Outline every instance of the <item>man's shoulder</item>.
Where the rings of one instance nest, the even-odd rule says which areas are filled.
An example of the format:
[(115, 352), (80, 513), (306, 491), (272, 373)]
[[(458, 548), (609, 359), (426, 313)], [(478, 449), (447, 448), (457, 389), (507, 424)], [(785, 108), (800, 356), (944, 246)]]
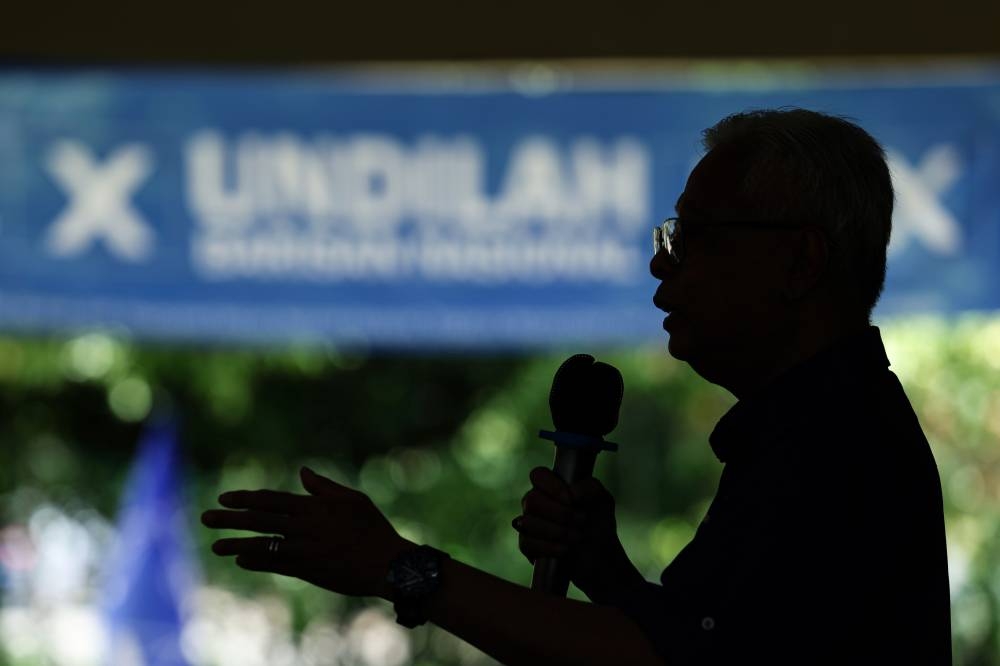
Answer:
[(841, 461), (849, 463), (862, 456), (873, 462), (885, 457), (921, 457), (928, 448), (928, 442), (911, 403), (896, 375), (889, 370), (860, 377), (853, 385), (832, 387), (822, 393), (796, 418), (790, 419), (790, 426), (785, 432), (781, 448), (785, 451), (790, 447), (800, 449), (802, 455), (819, 456), (831, 462)]
[(828, 504), (849, 501), (859, 506), (868, 506), (892, 496), (900, 499), (940, 493), (940, 480), (930, 446), (905, 392), (895, 375), (888, 372), (870, 379), (851, 394), (824, 396), (822, 403), (792, 419), (788, 427), (747, 466), (744, 473), (762, 501), (799, 502), (805, 505)]

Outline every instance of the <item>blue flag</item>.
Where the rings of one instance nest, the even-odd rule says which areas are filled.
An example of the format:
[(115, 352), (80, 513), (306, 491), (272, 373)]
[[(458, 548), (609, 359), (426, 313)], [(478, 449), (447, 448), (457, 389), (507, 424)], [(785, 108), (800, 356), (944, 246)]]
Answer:
[(194, 590), (198, 569), (189, 535), (181, 489), (182, 476), (175, 424), (170, 421), (149, 426), (144, 435), (124, 492), (116, 543), (108, 563), (103, 594), (103, 612), (110, 640), (105, 663), (114, 666), (178, 666), (187, 664), (179, 646), (186, 598)]

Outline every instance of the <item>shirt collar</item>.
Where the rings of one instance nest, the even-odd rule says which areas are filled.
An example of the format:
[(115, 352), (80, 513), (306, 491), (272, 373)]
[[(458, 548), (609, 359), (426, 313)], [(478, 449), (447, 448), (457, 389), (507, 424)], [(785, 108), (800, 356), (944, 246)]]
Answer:
[(760, 391), (738, 402), (719, 420), (709, 438), (710, 444), (717, 458), (723, 463), (750, 455), (762, 446), (808, 416), (809, 412), (822, 407), (848, 383), (869, 372), (883, 370), (890, 365), (878, 327), (869, 326), (863, 330), (846, 337), (785, 372)]

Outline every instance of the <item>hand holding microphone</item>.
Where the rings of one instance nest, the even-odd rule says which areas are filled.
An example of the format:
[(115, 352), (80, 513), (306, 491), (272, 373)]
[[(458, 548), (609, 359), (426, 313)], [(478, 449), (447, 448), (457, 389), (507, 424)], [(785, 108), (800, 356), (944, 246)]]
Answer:
[(571, 580), (594, 601), (601, 601), (623, 581), (631, 583), (641, 576), (628, 559), (617, 536), (613, 497), (593, 476), (594, 463), (600, 450), (617, 450), (617, 445), (603, 440), (616, 426), (623, 393), (622, 377), (618, 370), (584, 353), (568, 358), (556, 372), (548, 399), (556, 432), (541, 431), (540, 436), (556, 443), (553, 471), (538, 467), (530, 473), (533, 488), (522, 500), (524, 515), (512, 523), (520, 533), (519, 548), (534, 565), (532, 589), (564, 597)]
[(617, 534), (614, 498), (598, 480), (591, 477), (569, 486), (550, 469), (537, 466), (529, 475), (533, 487), (522, 498), (523, 515), (516, 518), (520, 552), (533, 564), (540, 558), (555, 558), (565, 565), (570, 581), (596, 603), (608, 603), (616, 591), (642, 578), (629, 559)]

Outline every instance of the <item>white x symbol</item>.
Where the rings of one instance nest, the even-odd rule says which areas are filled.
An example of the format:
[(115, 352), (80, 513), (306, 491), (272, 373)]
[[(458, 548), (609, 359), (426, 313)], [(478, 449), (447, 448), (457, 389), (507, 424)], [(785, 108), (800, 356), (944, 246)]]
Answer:
[(956, 255), (961, 248), (961, 228), (955, 217), (940, 203), (940, 198), (961, 176), (961, 160), (957, 149), (952, 144), (940, 144), (927, 151), (916, 168), (911, 167), (904, 156), (891, 149), (885, 149), (896, 195), (896, 206), (893, 218), (893, 230), (888, 252), (890, 256), (901, 252), (913, 238), (918, 240), (933, 253), (948, 256)]
[(133, 262), (140, 262), (150, 253), (153, 241), (153, 233), (130, 203), (129, 197), (148, 176), (152, 169), (152, 159), (147, 148), (138, 144), (130, 144), (120, 148), (111, 154), (103, 165), (98, 164), (86, 146), (77, 141), (63, 140), (55, 143), (48, 156), (48, 170), (70, 198), (68, 206), (54, 222), (47, 235), (46, 247), (54, 256), (67, 257), (83, 253), (96, 238), (103, 238), (110, 252), (122, 259)]

